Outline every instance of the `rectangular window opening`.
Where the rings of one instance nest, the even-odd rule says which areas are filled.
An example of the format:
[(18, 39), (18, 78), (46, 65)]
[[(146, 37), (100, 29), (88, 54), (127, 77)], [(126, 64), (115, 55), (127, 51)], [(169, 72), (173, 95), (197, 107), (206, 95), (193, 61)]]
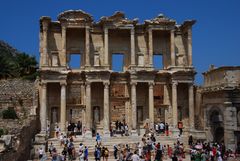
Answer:
[(163, 69), (163, 58), (162, 54), (155, 54), (157, 55), (153, 55), (153, 65), (155, 70), (158, 70)]
[(69, 67), (72, 69), (80, 69), (81, 65), (81, 54), (77, 53), (73, 53), (75, 54), (70, 54), (69, 59)]
[(124, 61), (124, 54), (112, 54), (112, 70), (115, 72), (122, 72), (123, 71)]

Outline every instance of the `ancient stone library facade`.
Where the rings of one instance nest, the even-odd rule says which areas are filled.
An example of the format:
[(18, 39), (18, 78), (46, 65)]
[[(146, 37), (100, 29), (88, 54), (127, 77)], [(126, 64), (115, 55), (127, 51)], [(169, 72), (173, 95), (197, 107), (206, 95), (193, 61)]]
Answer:
[[(110, 124), (116, 121), (127, 122), (132, 135), (138, 134), (146, 121), (152, 122), (167, 122), (173, 131), (177, 129), (178, 122), (182, 120), (186, 133), (194, 129), (194, 87), (193, 85), (195, 72), (192, 62), (192, 27), (196, 21), (192, 20), (184, 21), (181, 25), (177, 25), (175, 20), (170, 19), (161, 14), (155, 18), (147, 20), (140, 24), (137, 19), (127, 19), (123, 13), (117, 11), (114, 15), (107, 17), (102, 17), (98, 22), (94, 22), (92, 16), (80, 10), (70, 10), (59, 14), (56, 22), (52, 21), (50, 17), (42, 17), (40, 20), (40, 51), (41, 55), (40, 64), (41, 79), (40, 94), (40, 107), (41, 128), (44, 132), (50, 123), (52, 129), (57, 123), (64, 132), (66, 129), (66, 125), (71, 122), (76, 122), (80, 120), (87, 129), (87, 134), (91, 134), (91, 129), (95, 126), (97, 131), (102, 131), (105, 135), (109, 135)], [(123, 58), (117, 60), (117, 64), (120, 64), (120, 71), (116, 72), (114, 69), (114, 56), (119, 56)], [(71, 63), (77, 60), (79, 67), (73, 67)], [(154, 57), (161, 57), (158, 62), (154, 64)], [(161, 65), (161, 68), (157, 69), (156, 65)]]

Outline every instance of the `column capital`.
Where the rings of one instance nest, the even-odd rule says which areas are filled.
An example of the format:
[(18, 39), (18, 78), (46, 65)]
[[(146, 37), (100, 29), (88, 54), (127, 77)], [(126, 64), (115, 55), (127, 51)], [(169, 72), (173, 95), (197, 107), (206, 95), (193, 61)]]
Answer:
[(194, 82), (190, 82), (192, 83), (188, 83), (189, 88), (190, 87), (193, 87), (194, 86)]
[(135, 30), (136, 29), (132, 28), (130, 30), (131, 35), (134, 35), (135, 34)]
[(62, 30), (66, 30), (67, 26), (66, 23), (61, 23), (61, 26)]
[(154, 88), (152, 87), (156, 84), (153, 82), (148, 82), (149, 88)]
[(110, 84), (110, 82), (106, 81), (103, 82), (104, 88), (108, 88)]
[(60, 84), (60, 86), (66, 86), (67, 84), (67, 82), (65, 81), (61, 81)]
[(178, 82), (177, 81), (173, 81), (172, 84), (172, 86), (177, 86), (178, 84)]
[(47, 32), (48, 30), (49, 23), (45, 21), (42, 22), (42, 27), (43, 31)]
[(173, 29), (171, 29), (170, 32), (171, 34), (175, 34), (175, 30)]
[(47, 82), (41, 82), (40, 85), (42, 88), (46, 88), (47, 86)]
[(91, 82), (87, 81), (86, 83), (85, 81), (85, 84), (88, 88), (91, 84)]
[(108, 34), (108, 28), (106, 27), (104, 27), (104, 34)]
[(152, 28), (148, 28), (147, 32), (148, 31), (150, 33), (152, 33), (153, 29)]
[(132, 86), (136, 86), (137, 84), (137, 82), (130, 82), (131, 87)]

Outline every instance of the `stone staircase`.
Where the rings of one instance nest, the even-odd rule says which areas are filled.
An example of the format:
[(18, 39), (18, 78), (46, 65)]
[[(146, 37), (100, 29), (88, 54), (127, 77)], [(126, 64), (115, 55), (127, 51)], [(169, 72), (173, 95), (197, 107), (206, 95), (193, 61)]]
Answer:
[[(137, 149), (137, 143), (140, 142), (141, 142), (142, 137), (140, 136), (118, 136), (116, 137), (102, 137), (102, 146), (106, 147), (108, 148), (110, 153), (108, 154), (110, 155), (109, 160), (114, 160), (113, 157), (113, 148), (114, 144), (118, 145), (118, 146), (123, 148), (126, 144), (128, 144), (132, 150), (132, 151), (136, 149)], [(96, 137), (94, 137), (90, 139), (85, 138), (82, 136), (76, 136), (76, 139), (75, 137), (73, 138), (74, 142), (74, 146), (76, 150), (76, 156), (78, 156), (78, 152), (79, 144), (82, 143), (83, 145), (88, 147), (89, 153), (89, 160), (94, 160), (94, 151), (96, 143), (95, 138)], [(157, 135), (156, 138), (156, 143), (160, 142), (162, 146), (163, 145), (167, 145), (173, 146), (174, 142), (176, 142), (177, 139), (169, 136)], [(51, 138), (49, 139), (48, 140), (48, 147), (50, 146), (51, 142), (56, 149), (59, 154), (62, 152), (63, 148), (60, 144), (60, 143), (59, 139), (55, 138)], [(181, 137), (180, 140), (182, 142), (186, 145), (187, 141), (187, 138), (185, 137)], [(51, 160), (49, 154), (50, 153), (47, 153), (48, 157), (48, 160)]]

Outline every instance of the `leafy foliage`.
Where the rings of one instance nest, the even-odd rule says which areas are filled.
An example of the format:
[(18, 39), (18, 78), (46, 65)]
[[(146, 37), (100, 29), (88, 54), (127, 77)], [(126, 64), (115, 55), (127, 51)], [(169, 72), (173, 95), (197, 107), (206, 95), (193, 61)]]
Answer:
[(35, 79), (36, 74), (37, 64), (36, 58), (25, 53), (20, 52), (15, 49), (6, 43), (2, 41), (0, 41), (0, 79), (13, 78), (20, 78), (18, 77), (29, 79)]
[(4, 129), (0, 128), (0, 138), (4, 133)]
[(13, 108), (9, 108), (7, 109), (2, 111), (2, 115), (3, 119), (17, 119), (18, 118), (16, 112)]

